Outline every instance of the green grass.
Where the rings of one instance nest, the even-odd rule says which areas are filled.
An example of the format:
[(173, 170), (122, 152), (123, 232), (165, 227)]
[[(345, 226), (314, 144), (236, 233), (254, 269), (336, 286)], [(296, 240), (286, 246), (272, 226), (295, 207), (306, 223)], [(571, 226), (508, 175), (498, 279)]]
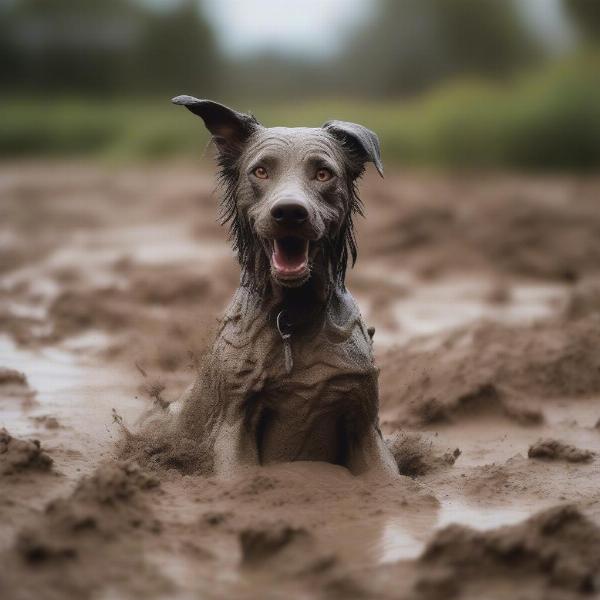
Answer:
[[(375, 130), (380, 136), (385, 162), (428, 166), (557, 169), (591, 169), (600, 165), (600, 56), (587, 54), (502, 86), (472, 81), (459, 82), (408, 103), (396, 101), (374, 102), (328, 99), (295, 105), (260, 105), (229, 101), (238, 109), (252, 111), (266, 125), (319, 125), (331, 118), (360, 122)], [(124, 99), (112, 102), (83, 99), (9, 98), (0, 99), (0, 157), (68, 156), (131, 160), (197, 156), (203, 152), (208, 138), (201, 124), (180, 107), (170, 105), (169, 99)]]

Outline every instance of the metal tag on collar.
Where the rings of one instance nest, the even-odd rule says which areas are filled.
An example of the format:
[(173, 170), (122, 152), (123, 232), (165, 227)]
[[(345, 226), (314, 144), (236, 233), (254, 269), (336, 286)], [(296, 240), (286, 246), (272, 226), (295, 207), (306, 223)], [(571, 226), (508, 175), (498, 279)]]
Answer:
[(284, 362), (286, 373), (290, 373), (293, 367), (293, 362), (291, 345), (290, 340), (292, 334), (288, 332), (286, 333), (282, 328), (282, 316), (285, 311), (281, 310), (277, 316), (277, 328), (280, 335), (283, 343), (284, 353)]

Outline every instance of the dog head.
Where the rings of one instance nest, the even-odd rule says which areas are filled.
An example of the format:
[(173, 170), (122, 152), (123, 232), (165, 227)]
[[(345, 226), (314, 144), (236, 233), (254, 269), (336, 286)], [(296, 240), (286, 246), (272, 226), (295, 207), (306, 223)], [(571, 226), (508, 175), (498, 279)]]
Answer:
[(251, 115), (240, 113), (217, 103), (188, 96), (177, 96), (173, 102), (184, 106), (202, 118), (215, 143), (224, 191), (222, 220), (230, 224), (232, 241), (242, 267), (242, 283), (261, 290), (270, 282), (286, 287), (300, 287), (317, 274), (324, 280), (343, 285), (348, 260), (355, 261), (357, 252), (353, 231), (353, 215), (362, 211), (356, 188), (356, 181), (364, 171), (365, 162), (373, 162), (381, 175), (382, 169), (378, 137), (362, 125), (338, 121), (329, 121), (319, 128), (265, 128)]

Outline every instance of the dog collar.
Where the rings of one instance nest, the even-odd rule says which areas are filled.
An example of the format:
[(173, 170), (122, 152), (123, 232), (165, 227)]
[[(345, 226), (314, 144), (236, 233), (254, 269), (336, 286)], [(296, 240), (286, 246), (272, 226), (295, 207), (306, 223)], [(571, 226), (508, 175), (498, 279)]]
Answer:
[(277, 315), (276, 322), (277, 329), (282, 339), (284, 352), (284, 362), (286, 373), (290, 373), (293, 367), (293, 361), (291, 345), (291, 323), (285, 321), (285, 310), (281, 310)]

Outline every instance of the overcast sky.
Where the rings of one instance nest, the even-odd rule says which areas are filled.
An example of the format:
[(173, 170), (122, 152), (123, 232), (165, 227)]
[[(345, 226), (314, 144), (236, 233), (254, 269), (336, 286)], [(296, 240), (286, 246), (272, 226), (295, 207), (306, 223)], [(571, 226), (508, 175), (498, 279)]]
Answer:
[(346, 33), (371, 15), (375, 4), (374, 0), (204, 0), (205, 12), (217, 30), (219, 41), (225, 51), (234, 55), (242, 55), (262, 49), (271, 49), (292, 54), (299, 54), (321, 58), (335, 53)]
[[(266, 50), (318, 59), (330, 56), (336, 52), (347, 35), (358, 25), (362, 25), (375, 15), (377, 0), (196, 0), (203, 6), (205, 14), (215, 29), (218, 41), (224, 51), (234, 56), (242, 56)], [(534, 31), (550, 46), (559, 51), (572, 41), (573, 33), (564, 21), (561, 0), (513, 0)], [(171, 5), (181, 0), (138, 0), (158, 7)]]

